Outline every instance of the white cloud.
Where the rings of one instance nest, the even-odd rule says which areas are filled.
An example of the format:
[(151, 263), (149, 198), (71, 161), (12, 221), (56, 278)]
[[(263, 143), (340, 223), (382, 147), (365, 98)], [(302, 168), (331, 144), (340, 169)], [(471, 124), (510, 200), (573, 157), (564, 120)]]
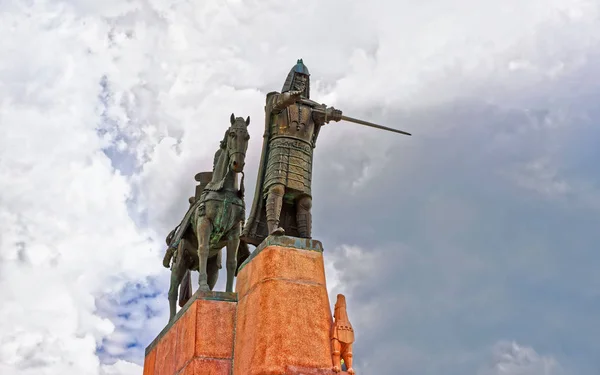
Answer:
[(99, 361), (95, 353), (96, 345), (114, 329), (114, 324), (96, 315), (95, 297), (101, 293), (117, 292), (130, 280), (140, 280), (156, 273), (156, 245), (150, 242), (129, 216), (126, 205), (131, 189), (128, 179), (113, 170), (109, 160), (101, 151), (103, 144), (94, 127), (100, 122), (98, 107), (99, 84), (106, 60), (88, 53), (88, 49), (102, 49), (103, 25), (98, 20), (78, 19), (65, 9), (51, 9), (39, 4), (28, 17), (25, 10), (1, 13), (0, 28), (5, 37), (1, 45), (0, 92), (0, 121), (4, 136), (0, 138), (0, 216), (2, 223), (0, 281), (2, 303), (0, 329), (2, 333), (1, 360), (8, 374), (54, 374), (63, 373), (98, 374)]
[(571, 188), (567, 182), (559, 178), (558, 173), (552, 166), (547, 159), (529, 162), (522, 166), (521, 173), (515, 177), (517, 184), (525, 188), (533, 190), (545, 196), (551, 197), (564, 195), (570, 192)]
[(478, 375), (563, 375), (566, 374), (554, 357), (539, 355), (533, 348), (520, 345), (514, 342), (499, 342), (494, 346), (489, 364), (478, 372)]
[[(598, 46), (597, 5), (592, 1), (563, 0), (426, 2), (329, 2), (307, 1), (292, 7), (276, 2), (87, 1), (63, 2), (49, 0), (36, 2), (3, 1), (0, 5), (0, 119), (0, 271), (0, 369), (3, 374), (139, 374), (138, 366), (123, 361), (102, 369), (95, 350), (104, 341), (107, 351), (127, 358), (127, 335), (139, 335), (138, 328), (157, 331), (166, 320), (164, 294), (148, 299), (138, 309), (154, 304), (157, 317), (132, 319), (140, 324), (126, 329), (106, 305), (98, 312), (98, 298), (120, 293), (129, 282), (146, 284), (146, 276), (158, 276), (156, 287), (165, 291), (168, 272), (159, 264), (165, 236), (181, 217), (193, 192), (193, 174), (208, 169), (230, 113), (252, 117), (247, 186), (251, 193), (262, 138), (264, 94), (279, 89), (296, 58), (303, 57), (313, 75), (315, 100), (326, 100), (356, 117), (373, 107), (388, 111), (429, 107), (475, 94), (508, 106), (586, 63), (587, 51)], [(330, 147), (341, 137), (328, 128), (318, 147)], [(131, 163), (133, 176), (125, 176), (110, 164)], [(348, 125), (344, 136), (361, 136), (366, 130)], [(359, 180), (381, 172), (366, 164)], [(381, 148), (375, 160), (385, 160), (386, 150)], [(332, 291), (340, 287), (330, 275)], [(113, 152), (110, 160), (102, 151)], [(434, 129), (419, 129), (422, 135)]]
[(141, 374), (143, 370), (142, 366), (129, 362), (119, 360), (115, 364), (103, 366), (100, 372), (100, 375), (137, 375)]

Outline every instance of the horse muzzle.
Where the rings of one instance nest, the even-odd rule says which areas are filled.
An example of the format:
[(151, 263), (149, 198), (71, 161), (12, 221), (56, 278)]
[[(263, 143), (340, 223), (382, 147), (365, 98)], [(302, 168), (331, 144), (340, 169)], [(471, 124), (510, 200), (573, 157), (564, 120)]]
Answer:
[(232, 160), (231, 165), (231, 169), (236, 173), (240, 173), (243, 171), (245, 164), (244, 162), (239, 162), (235, 160)]

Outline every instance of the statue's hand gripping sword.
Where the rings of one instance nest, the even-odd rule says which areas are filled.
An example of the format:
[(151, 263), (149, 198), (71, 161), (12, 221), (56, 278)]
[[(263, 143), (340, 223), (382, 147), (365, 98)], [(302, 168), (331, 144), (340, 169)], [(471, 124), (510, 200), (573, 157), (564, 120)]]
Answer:
[[(376, 124), (362, 120), (343, 115), (341, 115), (339, 119), (346, 121), (366, 126), (388, 131), (410, 136), (413, 134), (406, 132)], [(322, 108), (324, 106), (310, 100), (302, 99), (301, 102), (312, 107), (314, 111), (320, 113), (327, 114), (327, 110)]]

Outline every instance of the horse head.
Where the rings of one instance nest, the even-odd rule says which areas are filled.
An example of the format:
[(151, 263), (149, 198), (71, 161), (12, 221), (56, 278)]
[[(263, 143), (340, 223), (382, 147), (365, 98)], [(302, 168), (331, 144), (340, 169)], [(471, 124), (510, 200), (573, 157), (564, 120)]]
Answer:
[(228, 154), (230, 166), (229, 167), (234, 173), (242, 173), (245, 163), (245, 158), (249, 140), (250, 138), (247, 128), (250, 122), (250, 117), (248, 116), (245, 120), (241, 117), (236, 117), (232, 112), (230, 120), (231, 124), (225, 136), (226, 142), (226, 150)]

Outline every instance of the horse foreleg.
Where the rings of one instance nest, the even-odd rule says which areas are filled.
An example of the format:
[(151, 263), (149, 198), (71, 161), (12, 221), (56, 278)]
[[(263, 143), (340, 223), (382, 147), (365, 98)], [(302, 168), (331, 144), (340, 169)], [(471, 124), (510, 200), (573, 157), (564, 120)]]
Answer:
[(232, 231), (227, 242), (227, 250), (226, 269), (227, 273), (226, 288), (226, 292), (233, 292), (233, 287), (234, 279), (237, 267), (237, 253), (240, 241), (239, 237), (241, 233), (241, 222)]
[(188, 302), (192, 295), (191, 273), (192, 272), (188, 269), (192, 267), (186, 267), (186, 270), (184, 271), (184, 275), (180, 283), (179, 294), (179, 306), (184, 307), (187, 302)]
[(217, 282), (218, 278), (219, 266), (218, 261), (219, 263), (219, 256), (217, 255), (212, 258), (209, 259), (207, 265), (207, 269), (208, 283), (210, 290), (213, 290)]
[(178, 294), (178, 289), (186, 270), (186, 263), (184, 254), (185, 244), (185, 240), (182, 239), (179, 244), (177, 251), (176, 261), (172, 268), (171, 273), (170, 287), (169, 289), (168, 296), (170, 311), (170, 316), (169, 321), (173, 320), (176, 314), (176, 305)]
[(198, 240), (198, 254), (199, 262), (198, 266), (199, 276), (199, 290), (204, 291), (209, 291), (211, 290), (208, 284), (207, 267), (210, 243), (210, 237), (212, 230), (212, 223), (206, 217), (198, 218), (198, 223), (196, 231)]

